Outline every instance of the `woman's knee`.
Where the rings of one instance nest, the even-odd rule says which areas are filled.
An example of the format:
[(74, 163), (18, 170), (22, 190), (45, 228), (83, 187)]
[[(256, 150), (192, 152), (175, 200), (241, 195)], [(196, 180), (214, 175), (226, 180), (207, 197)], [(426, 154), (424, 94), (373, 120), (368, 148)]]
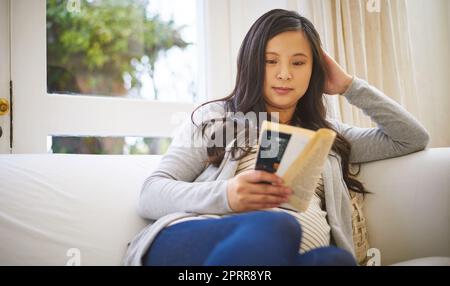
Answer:
[(269, 211), (258, 211), (253, 213), (249, 216), (253, 219), (250, 219), (255, 222), (257, 227), (263, 230), (265, 229), (273, 232), (281, 234), (285, 237), (301, 238), (301, 227), (298, 221), (292, 216), (288, 214), (283, 212)]

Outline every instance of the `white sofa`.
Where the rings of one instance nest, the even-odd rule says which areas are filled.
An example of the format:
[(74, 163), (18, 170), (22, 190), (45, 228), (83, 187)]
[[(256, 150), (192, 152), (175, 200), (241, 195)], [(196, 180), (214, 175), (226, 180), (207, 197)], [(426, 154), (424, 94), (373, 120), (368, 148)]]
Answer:
[[(137, 216), (136, 207), (141, 185), (146, 177), (157, 165), (160, 156), (142, 155), (77, 155), (26, 154), (20, 155), (0, 155), (0, 265), (119, 265), (128, 243), (138, 231), (146, 225), (146, 221)], [(371, 246), (380, 250), (382, 265), (398, 263), (407, 265), (428, 264), (448, 264), (450, 255), (450, 148), (431, 149), (397, 158), (364, 164), (359, 177), (374, 194), (367, 197), (365, 208)]]

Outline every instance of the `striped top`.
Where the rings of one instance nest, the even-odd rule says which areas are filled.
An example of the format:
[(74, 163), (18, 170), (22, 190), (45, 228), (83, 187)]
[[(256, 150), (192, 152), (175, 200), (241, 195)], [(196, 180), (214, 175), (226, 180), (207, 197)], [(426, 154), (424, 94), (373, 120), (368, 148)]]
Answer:
[[(280, 211), (285, 212), (295, 217), (302, 227), (302, 238), (299, 247), (300, 254), (315, 248), (322, 247), (330, 245), (330, 227), (327, 221), (324, 201), (325, 203), (324, 194), (323, 179), (321, 176), (315, 193), (307, 210), (301, 213), (293, 210), (282, 207), (271, 209), (274, 211)], [(254, 169), (256, 158), (256, 147), (253, 147), (249, 154), (241, 159), (237, 168), (235, 175), (248, 170)]]

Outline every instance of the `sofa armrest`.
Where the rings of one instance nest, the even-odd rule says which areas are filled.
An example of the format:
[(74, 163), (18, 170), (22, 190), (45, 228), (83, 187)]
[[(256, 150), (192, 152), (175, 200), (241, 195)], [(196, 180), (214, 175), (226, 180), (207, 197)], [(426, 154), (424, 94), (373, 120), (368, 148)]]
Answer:
[(435, 148), (395, 158), (363, 164), (360, 175), (358, 177), (373, 194), (366, 196), (365, 205), (365, 214), (367, 220), (370, 246), (379, 249), (381, 253), (381, 263), (385, 265), (416, 258), (434, 256), (450, 256), (450, 148)]

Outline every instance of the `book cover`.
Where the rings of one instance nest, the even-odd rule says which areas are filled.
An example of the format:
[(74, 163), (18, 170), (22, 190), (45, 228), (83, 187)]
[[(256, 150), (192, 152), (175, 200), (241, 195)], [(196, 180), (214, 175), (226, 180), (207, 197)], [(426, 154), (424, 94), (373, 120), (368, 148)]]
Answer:
[(327, 157), (336, 137), (336, 133), (332, 129), (322, 128), (315, 131), (302, 128), (273, 122), (265, 121), (262, 124), (257, 151), (257, 157), (255, 165), (255, 170), (262, 170), (276, 174), (284, 179), (285, 184), (293, 189), (294, 193), (290, 198), (288, 203), (300, 212), (306, 211), (315, 191), (326, 161)]

